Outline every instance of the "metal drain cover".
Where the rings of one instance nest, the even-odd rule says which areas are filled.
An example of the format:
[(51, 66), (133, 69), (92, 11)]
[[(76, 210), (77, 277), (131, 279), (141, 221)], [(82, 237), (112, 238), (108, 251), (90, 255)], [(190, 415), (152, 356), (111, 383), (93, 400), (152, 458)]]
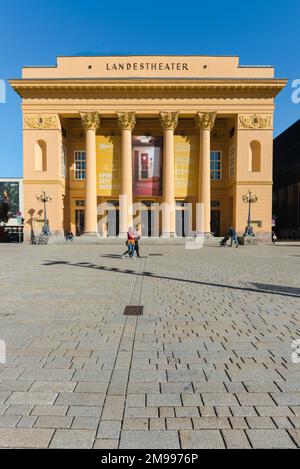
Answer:
[(132, 316), (136, 316), (143, 315), (143, 306), (126, 306), (124, 311), (124, 315)]

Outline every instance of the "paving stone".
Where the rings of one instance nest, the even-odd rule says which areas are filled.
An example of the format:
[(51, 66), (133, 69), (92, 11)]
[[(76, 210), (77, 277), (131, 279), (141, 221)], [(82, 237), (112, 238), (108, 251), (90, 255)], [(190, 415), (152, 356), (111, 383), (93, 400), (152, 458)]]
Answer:
[(93, 430), (75, 430), (71, 429), (65, 430), (58, 429), (56, 430), (50, 445), (49, 448), (55, 448), (60, 449), (58, 448), (71, 449), (91, 449), (93, 446), (96, 432)]
[(126, 406), (129, 407), (137, 407), (142, 406), (140, 407), (145, 407), (145, 400), (146, 402), (145, 394), (127, 394), (126, 401)]
[(97, 438), (112, 439), (118, 439), (121, 429), (121, 421), (117, 421), (117, 420), (113, 421), (109, 421), (101, 420), (97, 434)]
[(230, 424), (228, 419), (224, 417), (194, 417), (193, 419), (192, 417), (193, 425), (195, 430), (208, 429), (221, 429), (226, 428), (231, 429)]
[(261, 449), (280, 448), (294, 448), (296, 447), (286, 430), (278, 429), (252, 429), (250, 430), (246, 430), (248, 436), (253, 447), (256, 449), (263, 448)]
[(286, 392), (284, 393), (270, 393), (270, 394), (275, 401), (278, 406), (282, 406), (287, 405), (287, 406), (294, 405), (300, 405), (300, 392), (296, 392), (290, 393)]
[(25, 405), (19, 404), (21, 405), (16, 404), (12, 404), (6, 407), (8, 408), (5, 411), (5, 415), (21, 415), (26, 416), (30, 415), (31, 411), (32, 411), (33, 407), (32, 405)]
[(180, 447), (177, 431), (165, 431), (123, 431), (121, 435), (120, 445), (119, 448), (122, 449), (179, 449)]
[(9, 402), (8, 398), (12, 393), (9, 391), (0, 391), (0, 404), (3, 404), (7, 402), (7, 403)]
[(61, 406), (41, 405), (37, 405), (39, 406), (35, 406), (31, 412), (28, 412), (32, 414), (30, 415), (39, 416), (37, 415), (46, 416), (62, 416), (66, 415), (68, 408), (68, 406)]
[(198, 417), (200, 416), (198, 407), (175, 407), (175, 415), (177, 418), (180, 417)]
[(57, 382), (58, 381), (69, 381), (72, 377), (74, 373), (74, 370), (56, 369), (40, 368), (34, 368), (32, 369), (25, 370), (22, 374), (20, 378), (21, 380), (30, 381), (53, 381)]
[(144, 430), (144, 431), (148, 430), (148, 419), (146, 418), (125, 418), (123, 422), (122, 429), (122, 431), (127, 430)]
[(167, 429), (170, 430), (188, 429), (192, 429), (192, 422), (190, 418), (184, 417), (186, 418), (167, 418), (166, 421)]
[(51, 440), (54, 430), (42, 429), (26, 428), (0, 428), (0, 440), (2, 448), (37, 448), (47, 448)]
[(216, 430), (180, 430), (180, 436), (181, 444), (183, 449), (221, 449), (225, 448), (225, 447), (220, 431)]
[(207, 405), (220, 406), (238, 405), (237, 399), (236, 399), (235, 395), (227, 393), (201, 393), (202, 398), (205, 406)]
[(99, 418), (95, 417), (75, 417), (72, 423), (71, 428), (73, 429), (92, 430), (97, 430), (99, 422)]
[(233, 429), (239, 430), (240, 429), (244, 429), (248, 428), (248, 425), (246, 419), (243, 417), (229, 417), (229, 421)]
[[(18, 421), (20, 420), (21, 416), (13, 415), (1, 415), (0, 418), (0, 426), (1, 428), (10, 427), (15, 427)], [(1, 441), (0, 444), (1, 446)]]
[(249, 393), (257, 393), (255, 392), (262, 393), (274, 392), (278, 391), (278, 389), (276, 385), (273, 381), (246, 381), (245, 380), (244, 385), (246, 389)]
[(84, 406), (78, 405), (80, 406), (70, 406), (68, 409), (67, 414), (68, 416), (89, 417), (98, 417), (100, 418), (102, 411), (102, 407), (96, 406)]
[(222, 432), (226, 445), (227, 449), (251, 449), (251, 445), (250, 444), (245, 433), (241, 430), (222, 430)]
[(199, 406), (203, 405), (203, 401), (199, 392), (194, 394), (182, 394), (182, 401), (184, 406), (192, 407)]
[(48, 392), (13, 392), (8, 399), (7, 402), (11, 404), (31, 404), (35, 405), (44, 404), (49, 404), (49, 405), (54, 403), (57, 397), (58, 393)]
[(151, 407), (154, 406), (179, 406), (181, 405), (181, 401), (180, 394), (147, 394), (146, 396), (146, 400), (147, 406)]
[(74, 382), (75, 386), (75, 392), (84, 393), (96, 393), (105, 394), (108, 388), (108, 381), (107, 383), (103, 382), (96, 382), (98, 381), (91, 382), (86, 381), (82, 382), (78, 382), (78, 383)]
[(253, 392), (255, 393), (250, 393), (244, 392), (246, 393), (237, 393), (236, 396), (238, 400), (242, 406), (252, 405), (255, 406), (262, 405), (271, 406), (275, 406), (275, 404), (269, 394), (265, 393)]
[(35, 422), (37, 418), (37, 416), (22, 416), (18, 422), (17, 425), (18, 428), (31, 428), (33, 427)]
[(268, 429), (271, 428), (276, 428), (275, 424), (274, 423), (271, 418), (267, 417), (258, 417), (252, 416), (254, 417), (247, 417), (246, 420), (250, 428), (254, 429), (257, 428), (257, 429), (264, 428)]
[(228, 417), (232, 416), (232, 414), (230, 408), (226, 406), (215, 406), (215, 411), (217, 416), (220, 417)]
[(104, 402), (105, 396), (104, 394), (94, 393), (81, 393), (70, 392), (68, 393), (60, 393), (57, 398), (55, 405), (63, 405), (92, 406), (102, 406)]
[(166, 422), (165, 418), (153, 418), (149, 419), (149, 429), (152, 430), (165, 430), (166, 428)]
[(119, 440), (117, 439), (97, 439), (94, 444), (94, 449), (117, 449), (119, 444)]
[(236, 407), (238, 406), (234, 406), (230, 407), (232, 413), (234, 417), (239, 417), (256, 416), (258, 415), (254, 407), (252, 406), (244, 406)]
[(215, 417), (216, 415), (215, 408), (211, 406), (199, 406), (198, 409), (201, 417)]
[(291, 418), (283, 417), (279, 417), (275, 416), (271, 418), (274, 422), (277, 428), (287, 429), (288, 428), (300, 428), (300, 420), (296, 421), (297, 417), (289, 417)]
[(104, 406), (103, 411), (102, 418), (105, 420), (122, 420), (124, 410), (125, 402), (125, 398), (120, 396), (107, 396)]
[(11, 379), (9, 380), (3, 380), (0, 384), (0, 391), (12, 391), (10, 392), (17, 391), (28, 391), (31, 385), (32, 385), (32, 381), (20, 381)]
[(289, 429), (288, 431), (290, 436), (291, 436), (295, 444), (299, 449), (300, 445), (300, 430), (298, 429)]
[(74, 391), (76, 384), (75, 382), (61, 381), (63, 382), (47, 381), (35, 381), (30, 388), (31, 393), (32, 392), (52, 392), (59, 393), (70, 392)]
[(70, 428), (73, 419), (72, 417), (64, 416), (39, 416), (37, 420), (36, 421), (34, 426), (40, 428), (48, 428), (61, 429)]
[[(158, 417), (158, 408), (156, 407), (129, 407), (125, 409), (125, 417), (130, 418), (145, 418)], [(174, 411), (173, 409), (173, 413), (174, 415)], [(164, 415), (159, 415), (162, 416)]]
[(258, 415), (263, 416), (271, 416), (269, 417), (277, 416), (281, 417), (282, 416), (292, 416), (294, 415), (292, 411), (289, 407), (285, 406), (255, 406)]

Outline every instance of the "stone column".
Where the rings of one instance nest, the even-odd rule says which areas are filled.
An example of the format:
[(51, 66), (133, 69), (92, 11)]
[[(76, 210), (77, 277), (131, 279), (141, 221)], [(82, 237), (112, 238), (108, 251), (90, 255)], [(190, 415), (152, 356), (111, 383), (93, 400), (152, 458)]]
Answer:
[(85, 191), (85, 218), (84, 235), (91, 236), (96, 236), (98, 232), (97, 229), (97, 187), (96, 164), (96, 131), (100, 124), (100, 118), (98, 112), (93, 112), (91, 113), (82, 113), (81, 116), (82, 124), (86, 132), (86, 168)]
[(133, 201), (132, 190), (132, 131), (135, 127), (136, 119), (135, 112), (117, 112), (118, 122), (121, 129), (121, 196), (123, 196), (120, 201), (120, 237), (125, 236), (130, 226), (132, 226), (133, 221), (132, 206)]
[(160, 122), (164, 131), (164, 150), (163, 173), (163, 202), (162, 225), (162, 236), (165, 237), (175, 236), (175, 204), (174, 181), (174, 130), (177, 128), (179, 112), (160, 112)]
[(198, 199), (199, 202), (204, 204), (204, 221), (197, 220), (197, 230), (198, 234), (211, 235), (211, 187), (210, 164), (210, 134), (215, 122), (217, 112), (198, 112), (195, 119), (196, 125), (200, 129), (199, 156), (199, 176)]

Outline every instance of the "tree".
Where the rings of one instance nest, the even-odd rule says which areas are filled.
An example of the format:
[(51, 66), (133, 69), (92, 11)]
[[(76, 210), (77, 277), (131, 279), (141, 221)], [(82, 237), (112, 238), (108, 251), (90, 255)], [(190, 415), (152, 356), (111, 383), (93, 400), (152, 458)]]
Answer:
[(5, 191), (4, 191), (2, 199), (0, 202), (0, 223), (4, 223), (5, 225), (8, 221), (10, 216), (10, 201), (8, 195), (9, 194)]

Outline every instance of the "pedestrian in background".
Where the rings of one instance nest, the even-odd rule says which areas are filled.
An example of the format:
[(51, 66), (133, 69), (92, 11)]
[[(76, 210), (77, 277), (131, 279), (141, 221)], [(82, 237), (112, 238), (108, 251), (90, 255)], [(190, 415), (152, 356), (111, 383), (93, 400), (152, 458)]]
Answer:
[(139, 245), (139, 241), (141, 237), (140, 232), (140, 224), (138, 224), (137, 226), (136, 224), (135, 237), (135, 249), (137, 257), (140, 258), (141, 256), (140, 257)]
[(235, 229), (231, 226), (230, 226), (228, 230), (228, 236), (231, 240), (230, 248), (231, 247), (232, 247), (234, 241), (237, 248), (238, 247), (239, 247), (237, 236)]

